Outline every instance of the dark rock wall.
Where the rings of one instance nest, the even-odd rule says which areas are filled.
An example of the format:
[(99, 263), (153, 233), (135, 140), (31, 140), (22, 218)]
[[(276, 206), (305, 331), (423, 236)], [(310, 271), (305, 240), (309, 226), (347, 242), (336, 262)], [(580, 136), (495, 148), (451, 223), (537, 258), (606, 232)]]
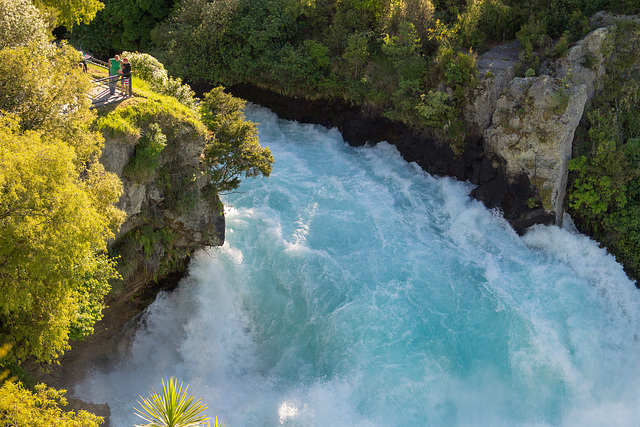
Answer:
[[(405, 160), (416, 163), (424, 170), (433, 175), (454, 177), (459, 180), (468, 181), (478, 186), (472, 193), (473, 197), (481, 201), (489, 208), (498, 208), (519, 234), (535, 223), (553, 224), (554, 217), (540, 208), (530, 208), (530, 201), (536, 197), (536, 192), (527, 177), (523, 175), (516, 178), (507, 178), (501, 163), (485, 154), (482, 139), (478, 137), (469, 139), (463, 154), (456, 156), (447, 143), (427, 134), (418, 134), (402, 124), (390, 121), (360, 107), (350, 105), (342, 101), (312, 101), (280, 95), (270, 91), (247, 85), (238, 85), (227, 88), (233, 95), (270, 109), (281, 118), (306, 123), (318, 124), (329, 128), (336, 127), (342, 134), (346, 142), (355, 146), (386, 141), (396, 146)], [(210, 89), (207, 85), (202, 83), (192, 85), (200, 95)]]

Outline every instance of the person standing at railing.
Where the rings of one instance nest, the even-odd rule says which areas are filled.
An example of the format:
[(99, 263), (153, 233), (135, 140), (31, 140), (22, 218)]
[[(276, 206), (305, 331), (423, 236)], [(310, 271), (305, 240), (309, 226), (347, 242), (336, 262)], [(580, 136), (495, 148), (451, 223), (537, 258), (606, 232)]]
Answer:
[(122, 80), (123, 90), (126, 96), (132, 96), (131, 75), (131, 64), (125, 56), (122, 61)]
[(116, 89), (118, 80), (120, 79), (120, 74), (119, 76), (121, 65), (119, 55), (115, 55), (114, 58), (109, 58), (109, 89), (111, 95), (115, 94)]
[(81, 50), (80, 53), (82, 56), (82, 58), (79, 65), (80, 65), (81, 70), (82, 69), (84, 73), (87, 73), (88, 71), (86, 59), (86, 56)]

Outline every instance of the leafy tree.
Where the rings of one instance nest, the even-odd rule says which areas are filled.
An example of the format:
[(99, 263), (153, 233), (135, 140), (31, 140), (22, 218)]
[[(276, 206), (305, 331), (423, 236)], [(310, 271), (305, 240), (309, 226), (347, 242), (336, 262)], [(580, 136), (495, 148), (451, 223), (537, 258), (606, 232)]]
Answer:
[(104, 9), (98, 12), (90, 24), (86, 23), (74, 27), (70, 35), (71, 40), (86, 49), (91, 51), (96, 55), (108, 56), (110, 52), (127, 50), (134, 51), (148, 51), (151, 47), (151, 32), (169, 13), (173, 4), (173, 0), (142, 0), (138, 1), (126, 0), (104, 0)]
[(38, 9), (28, 0), (0, 0), (0, 50), (9, 47), (22, 46), (27, 45), (32, 43), (42, 45), (47, 42), (47, 27)]
[(38, 384), (33, 392), (27, 389), (19, 382), (6, 381), (0, 388), (0, 426), (5, 427), (21, 426), (40, 427), (96, 427), (103, 423), (103, 418), (83, 410), (76, 412), (67, 412), (60, 409), (66, 405), (65, 390), (56, 390), (48, 387), (44, 384)]
[(94, 323), (101, 317), (104, 297), (109, 289), (109, 279), (116, 277), (115, 267), (106, 254), (106, 241), (113, 236), (113, 230), (122, 222), (124, 214), (113, 206), (121, 194), (121, 184), (116, 176), (106, 172), (98, 160), (102, 142), (101, 136), (88, 129), (95, 116), (89, 109), (87, 77), (75, 68), (73, 59), (78, 53), (65, 45), (44, 52), (32, 47), (19, 47), (0, 51), (0, 165), (0, 301), (0, 342), (13, 342), (12, 359), (20, 361), (32, 356), (39, 361), (51, 361), (67, 348), (69, 338), (79, 338), (92, 332)]
[(58, 19), (60, 24), (65, 26), (70, 29), (75, 25), (82, 23), (87, 24), (96, 16), (96, 13), (104, 8), (104, 4), (97, 0), (38, 0), (38, 2), (44, 6), (54, 8), (58, 13)]
[(347, 71), (352, 77), (357, 78), (361, 75), (365, 67), (369, 60), (370, 54), (368, 46), (369, 41), (367, 33), (355, 33), (349, 36), (345, 50), (341, 57), (347, 63), (348, 67)]
[(96, 133), (88, 129), (95, 116), (90, 109), (91, 103), (88, 93), (91, 87), (90, 77), (81, 71), (77, 65), (81, 54), (64, 43), (58, 48), (50, 47), (44, 51), (37, 46), (30, 46), (0, 50), (0, 109), (17, 115), (22, 130), (42, 130), (52, 136), (58, 137), (74, 147), (77, 157), (77, 164), (81, 166), (97, 155), (101, 147)]
[(207, 145), (204, 151), (205, 160), (209, 168), (213, 186), (219, 193), (232, 191), (240, 185), (240, 176), (252, 177), (260, 175), (269, 176), (272, 170), (273, 157), (268, 147), (261, 147), (258, 141), (256, 125), (252, 122), (245, 120), (244, 111), (245, 101), (225, 93), (222, 87), (217, 87), (206, 94), (201, 105), (201, 110), (203, 121), (212, 133), (212, 140)]
[[(146, 424), (136, 425), (136, 427), (192, 427), (205, 426), (209, 418), (201, 414), (207, 409), (207, 406), (202, 404), (200, 399), (194, 402), (194, 396), (187, 396), (188, 386), (183, 390), (183, 383), (178, 384), (176, 379), (172, 377), (167, 384), (162, 380), (163, 393), (161, 394), (154, 390), (149, 399), (141, 397), (142, 401), (137, 401), (141, 408), (134, 408), (136, 415), (146, 421)], [(214, 427), (218, 426), (218, 420), (216, 417)]]
[(116, 176), (107, 173), (97, 161), (80, 172), (73, 162), (77, 157), (72, 147), (57, 139), (51, 138), (36, 131), (20, 131), (14, 117), (4, 116), (0, 122), (0, 138), (3, 142), (0, 158), (0, 245), (0, 341), (15, 343), (13, 354), (18, 361), (32, 355), (40, 361), (50, 361), (67, 348), (67, 342), (70, 336), (80, 337), (92, 332), (94, 323), (101, 317), (102, 301), (109, 288), (108, 280), (115, 277), (114, 264), (106, 256), (106, 239), (113, 236), (110, 228), (122, 218), (111, 205), (117, 201), (121, 188)]

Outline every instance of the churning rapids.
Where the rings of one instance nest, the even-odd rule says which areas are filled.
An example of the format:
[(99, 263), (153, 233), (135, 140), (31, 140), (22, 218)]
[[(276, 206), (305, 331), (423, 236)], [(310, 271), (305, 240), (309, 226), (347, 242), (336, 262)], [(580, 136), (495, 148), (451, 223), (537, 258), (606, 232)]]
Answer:
[(226, 196), (227, 243), (196, 255), (187, 276), (173, 294), (161, 294), (145, 314), (128, 359), (113, 372), (95, 372), (73, 391), (84, 399), (111, 405), (111, 426), (128, 427), (141, 422), (132, 409), (140, 395), (147, 397), (151, 388), (161, 389), (161, 380), (174, 376), (190, 385), (189, 391), (209, 406), (208, 415), (219, 415), (229, 427), (299, 426), (638, 426), (640, 418), (640, 294), (614, 259), (589, 239), (566, 228), (536, 226), (520, 238), (498, 214), (468, 197), (472, 185), (427, 175), (415, 165), (406, 163), (389, 143), (357, 149), (346, 145), (338, 131), (280, 120), (268, 110), (249, 106), (247, 116), (259, 124), (260, 143), (270, 147), (276, 160), (271, 178), (245, 179), (238, 193)]

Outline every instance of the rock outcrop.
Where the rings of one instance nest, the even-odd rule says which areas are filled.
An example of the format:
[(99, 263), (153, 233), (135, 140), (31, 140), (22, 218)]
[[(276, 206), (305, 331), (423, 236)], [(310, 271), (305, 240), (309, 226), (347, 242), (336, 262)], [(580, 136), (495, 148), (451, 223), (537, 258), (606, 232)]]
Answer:
[(599, 89), (599, 81), (605, 72), (604, 64), (607, 49), (604, 48), (609, 32), (608, 28), (598, 28), (588, 34), (559, 59), (542, 67), (544, 74), (536, 78), (515, 78), (508, 85), (497, 102), (491, 125), (484, 133), (486, 154), (491, 157), (497, 156), (504, 165), (504, 171), (508, 180), (517, 180), (521, 174), (525, 175), (536, 189), (537, 195), (529, 200), (528, 204), (533, 207), (540, 205), (546, 213), (552, 215), (556, 224), (561, 224), (568, 174), (568, 163), (571, 157), (574, 133), (579, 123), (588, 101)]
[(154, 118), (166, 140), (166, 145), (159, 156), (156, 167), (151, 176), (141, 179), (135, 179), (125, 170), (144, 134), (149, 132), (150, 121), (141, 124), (137, 135), (117, 138), (106, 136), (101, 160), (106, 170), (119, 176), (123, 185), (123, 193), (117, 205), (127, 216), (110, 247), (115, 253), (127, 253), (127, 267), (121, 273), (124, 277), (128, 274), (146, 275), (149, 280), (156, 280), (181, 269), (195, 250), (206, 247), (222, 245), (224, 241), (225, 223), (220, 201), (217, 195), (203, 196), (203, 189), (207, 184), (206, 174), (202, 171), (201, 155), (206, 143), (206, 130), (199, 122), (171, 116), (169, 112), (160, 111)]
[(587, 98), (587, 88), (585, 84), (569, 85), (558, 79), (547, 76), (542, 76), (535, 78), (517, 78), (512, 81), (499, 100), (493, 117), (492, 126), (485, 131), (485, 146), (487, 151), (502, 158), (505, 163), (506, 174), (513, 179), (524, 173), (538, 190), (539, 200), (531, 200), (532, 206), (540, 202), (545, 210), (554, 214), (556, 224), (561, 222), (568, 172), (568, 162), (571, 157), (574, 132), (582, 116)]
[[(169, 227), (176, 236), (178, 246), (198, 248), (205, 246), (218, 246), (224, 242), (224, 217), (219, 208), (219, 199), (209, 200), (199, 196), (203, 188), (207, 183), (201, 170), (201, 154), (205, 145), (206, 137), (202, 129), (198, 129), (186, 123), (181, 123), (175, 129), (169, 128), (162, 129), (169, 137), (168, 149), (163, 150), (157, 169), (163, 171), (163, 176), (155, 176), (147, 182), (140, 183), (131, 179), (123, 172), (125, 167), (134, 153), (137, 141), (131, 142), (124, 138), (106, 138), (101, 160), (107, 171), (117, 174), (123, 185), (123, 193), (117, 205), (121, 209), (125, 211), (127, 218), (116, 235), (116, 240), (128, 233), (149, 223), (149, 217), (152, 212), (155, 228)], [(167, 193), (176, 188), (189, 192), (195, 195), (182, 206), (177, 206), (166, 201), (173, 196)], [(188, 188), (183, 184), (185, 180), (189, 182)]]
[(583, 84), (586, 86), (588, 99), (592, 98), (599, 88), (601, 79), (605, 72), (604, 62), (608, 56), (606, 45), (607, 38), (610, 32), (608, 28), (599, 28), (591, 32), (569, 49), (566, 55), (558, 60), (553, 65), (552, 69), (548, 70), (549, 74), (573, 84)]
[(468, 102), (463, 109), (463, 115), (472, 133), (479, 135), (490, 126), (497, 102), (503, 91), (515, 76), (515, 70), (518, 60), (520, 43), (516, 41), (511, 43), (498, 46), (478, 56), (477, 61), (477, 71), (478, 85), (473, 90), (469, 97)]

